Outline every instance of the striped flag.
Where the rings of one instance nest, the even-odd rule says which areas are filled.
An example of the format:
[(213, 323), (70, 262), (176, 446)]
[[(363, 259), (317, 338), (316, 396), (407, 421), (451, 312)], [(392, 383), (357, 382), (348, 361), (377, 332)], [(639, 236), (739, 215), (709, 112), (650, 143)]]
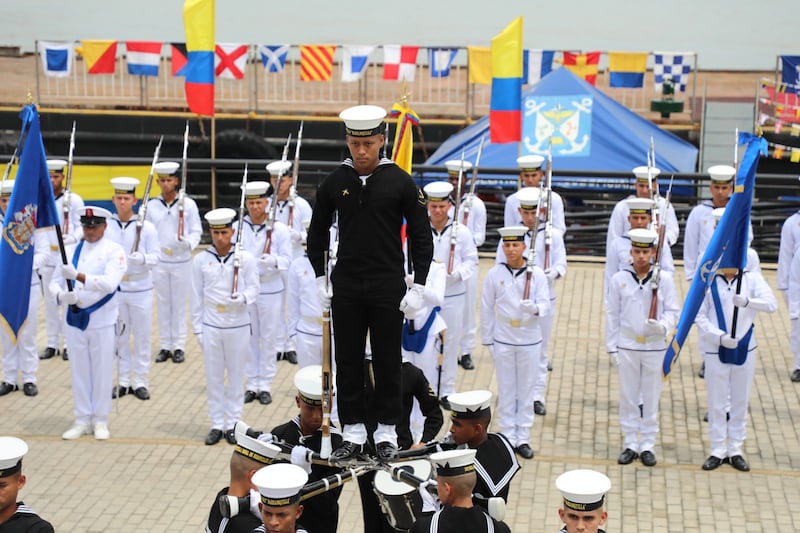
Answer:
[(644, 80), (649, 52), (617, 52), (609, 51), (609, 86), (621, 88), (640, 88), (644, 87)]
[(521, 140), (521, 102), (523, 51), (523, 17), (518, 17), (491, 40), (492, 84), (490, 106), (490, 143), (500, 143), (517, 142)]
[(577, 76), (582, 78), (593, 86), (596, 85), (600, 55), (599, 51), (588, 52), (584, 54), (577, 54), (565, 51), (563, 54), (563, 65)]
[(88, 74), (114, 74), (116, 65), (117, 40), (81, 40), (81, 53), (83, 56)]
[(188, 61), (184, 70), (185, 74), (185, 89), (188, 105), (191, 111), (200, 115), (214, 116), (215, 34), (215, 5), (214, 0), (185, 0), (183, 13), (186, 38), (186, 47), (188, 54)]
[(126, 41), (126, 53), (128, 73), (132, 75), (153, 76), (158, 76), (161, 57), (162, 42), (138, 41)]
[(333, 64), (333, 57), (336, 49), (336, 45), (300, 45), (301, 61), (301, 73), (300, 77), (301, 81), (329, 81), (331, 77)]
[(523, 84), (533, 84), (539, 81), (543, 77), (550, 73), (552, 69), (553, 60), (555, 51), (549, 50), (544, 50), (534, 49), (532, 50), (525, 50), (523, 57), (523, 77), (522, 75)]

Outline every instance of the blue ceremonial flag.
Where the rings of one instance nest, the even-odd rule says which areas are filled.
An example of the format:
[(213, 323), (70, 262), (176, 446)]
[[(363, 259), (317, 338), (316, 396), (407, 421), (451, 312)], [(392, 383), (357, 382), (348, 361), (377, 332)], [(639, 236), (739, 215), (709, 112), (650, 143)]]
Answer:
[(767, 140), (748, 133), (739, 133), (739, 144), (747, 144), (746, 152), (738, 170), (734, 192), (712, 236), (689, 288), (674, 336), (668, 347), (663, 360), (662, 373), (666, 380), (677, 361), (677, 358), (693, 324), (697, 313), (705, 297), (706, 291), (713, 280), (718, 269), (729, 268), (742, 269), (746, 266), (751, 209), (754, 190), (756, 169), (760, 155), (767, 155)]
[(35, 229), (58, 224), (58, 214), (46, 161), (46, 157), (41, 134), (38, 113), (34, 105), (27, 105), (21, 112), (22, 125), (20, 139), (24, 138), (27, 129), (27, 137), (24, 141), (14, 187), (6, 212), (0, 243), (0, 289), (3, 293), (0, 303), (0, 324), (14, 342), (27, 317), (28, 312), (34, 251), (33, 242)]

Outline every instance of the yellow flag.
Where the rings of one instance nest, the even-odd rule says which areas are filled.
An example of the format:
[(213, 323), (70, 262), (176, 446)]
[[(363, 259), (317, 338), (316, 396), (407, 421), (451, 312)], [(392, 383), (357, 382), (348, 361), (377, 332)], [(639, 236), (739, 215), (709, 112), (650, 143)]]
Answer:
[(405, 101), (401, 103), (395, 103), (390, 112), (389, 116), (397, 119), (396, 131), (393, 145), (392, 158), (398, 166), (410, 174), (412, 169), (413, 147), (413, 127), (419, 125), (419, 118), (413, 110), (408, 105)]
[(492, 72), (491, 49), (488, 47), (482, 47), (468, 46), (468, 79), (469, 83), (491, 85), (492, 79)]

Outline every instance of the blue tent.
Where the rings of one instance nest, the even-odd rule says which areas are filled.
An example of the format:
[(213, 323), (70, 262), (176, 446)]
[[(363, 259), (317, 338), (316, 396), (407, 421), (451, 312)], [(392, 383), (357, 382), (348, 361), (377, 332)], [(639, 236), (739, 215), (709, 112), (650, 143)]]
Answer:
[[(519, 143), (493, 144), (489, 143), (489, 118), (486, 116), (447, 139), (426, 162), (427, 165), (440, 165), (451, 159), (460, 159), (463, 149), (466, 159), (474, 163), (481, 137), (486, 137), (480, 164), (483, 168), (507, 168), (517, 170), (516, 159), (518, 155), (539, 154), (546, 157), (550, 138), (553, 139), (553, 167), (557, 170), (571, 170), (619, 171), (621, 175), (630, 176), (633, 168), (647, 164), (647, 154), (652, 137), (656, 152), (656, 165), (663, 173), (678, 172), (694, 172), (698, 151), (696, 147), (639, 116), (564, 68), (558, 68), (522, 93), (523, 124), (521, 149)], [(587, 179), (578, 180), (568, 177), (553, 177), (555, 184), (565, 188), (580, 183), (585, 187)], [(590, 179), (594, 186), (605, 188), (611, 184), (604, 179)]]

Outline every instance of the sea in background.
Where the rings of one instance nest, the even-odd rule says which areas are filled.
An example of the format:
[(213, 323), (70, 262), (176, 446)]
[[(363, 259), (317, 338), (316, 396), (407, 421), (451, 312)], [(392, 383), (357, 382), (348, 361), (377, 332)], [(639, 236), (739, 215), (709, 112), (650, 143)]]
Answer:
[[(216, 0), (216, 41), (255, 44), (401, 44), (427, 46), (488, 46), (492, 37), (516, 16), (524, 16), (525, 48), (618, 51), (692, 51), (697, 53), (699, 70), (774, 70), (778, 54), (800, 55), (800, 43), (797, 38), (796, 0), (777, 0), (767, 3), (738, 0), (545, 0), (405, 0), (386, 1), (346, 0)], [(183, 41), (182, 0), (0, 0), (0, 19), (3, 23), (0, 45), (20, 46), (25, 51), (32, 51), (36, 40), (101, 39)]]

